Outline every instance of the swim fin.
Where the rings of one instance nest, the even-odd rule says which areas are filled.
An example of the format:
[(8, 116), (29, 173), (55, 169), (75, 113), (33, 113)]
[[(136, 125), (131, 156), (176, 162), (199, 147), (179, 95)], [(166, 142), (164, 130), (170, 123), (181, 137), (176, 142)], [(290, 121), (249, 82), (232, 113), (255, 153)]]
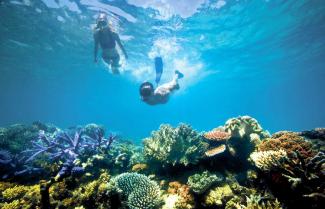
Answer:
[(157, 86), (160, 81), (163, 71), (163, 62), (161, 57), (155, 57), (155, 64), (156, 76), (156, 80), (155, 80), (157, 84)]

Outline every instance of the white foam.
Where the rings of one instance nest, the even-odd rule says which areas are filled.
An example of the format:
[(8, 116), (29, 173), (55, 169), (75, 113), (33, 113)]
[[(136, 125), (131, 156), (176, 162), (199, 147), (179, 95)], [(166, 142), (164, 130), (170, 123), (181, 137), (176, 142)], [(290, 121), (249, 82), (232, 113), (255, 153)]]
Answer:
[(56, 9), (64, 7), (68, 8), (70, 11), (78, 13), (82, 13), (81, 12), (78, 6), (75, 2), (67, 0), (57, 0), (59, 1), (51, 0), (42, 0), (42, 1), (48, 8), (52, 8)]
[(12, 4), (19, 5), (24, 5), (24, 3), (19, 1), (13, 0), (9, 2)]
[(65, 22), (65, 19), (61, 16), (57, 16), (57, 20), (61, 22)]
[(10, 39), (8, 40), (13, 43), (14, 43), (14, 44), (19, 46), (22, 47), (31, 47), (31, 46), (25, 43)]
[(125, 35), (120, 35), (120, 39), (124, 41), (129, 41), (135, 38), (133, 37), (135, 36)]
[(56, 2), (55, 0), (42, 0), (43, 3), (49, 8), (60, 8), (60, 7)]
[(42, 10), (38, 8), (36, 8), (35, 11), (39, 13), (42, 13)]
[(207, 2), (209, 0), (156, 0), (127, 0), (128, 3), (139, 7), (147, 8), (149, 7), (155, 9), (159, 11), (159, 15), (155, 18), (162, 19), (168, 19), (172, 17), (174, 15), (179, 15), (183, 18), (187, 18), (190, 17), (197, 12), (197, 11), (202, 5), (203, 4)]
[(88, 6), (88, 9), (96, 11), (104, 11), (108, 13), (114, 13), (120, 16), (125, 18), (126, 19), (130, 22), (134, 22), (133, 23), (137, 21), (136, 18), (117, 7), (112, 6), (107, 4), (102, 3), (96, 0), (81, 0), (80, 3), (84, 5)]
[(76, 3), (68, 0), (60, 0), (59, 3), (60, 7), (62, 7), (66, 6), (69, 10), (80, 14), (81, 12), (81, 11)]
[(212, 4), (211, 3), (211, 8), (219, 9), (226, 5), (226, 1), (224, 0), (218, 0), (216, 3)]

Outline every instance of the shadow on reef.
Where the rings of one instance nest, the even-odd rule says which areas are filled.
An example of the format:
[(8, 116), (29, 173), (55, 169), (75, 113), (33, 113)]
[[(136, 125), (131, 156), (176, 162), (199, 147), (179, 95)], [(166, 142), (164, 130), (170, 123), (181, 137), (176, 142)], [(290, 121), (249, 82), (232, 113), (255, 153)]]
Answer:
[(324, 149), (325, 129), (318, 129), (296, 133), (284, 131), (271, 135), (260, 126), (256, 119), (247, 116), (228, 119), (225, 124), (210, 131), (199, 133), (184, 123), (174, 127), (164, 124), (143, 141), (143, 146), (138, 146), (111, 133), (106, 136), (104, 128), (95, 124), (90, 124), (83, 127), (73, 127), (66, 130), (38, 122), (31, 125), (14, 125), (7, 128), (0, 128), (0, 141), (1, 145), (0, 156), (0, 207), (5, 209), (24, 208), (72, 208), (153, 209), (157, 208), (168, 209), (221, 208), (232, 209), (323, 208), (325, 197), (325, 158)]

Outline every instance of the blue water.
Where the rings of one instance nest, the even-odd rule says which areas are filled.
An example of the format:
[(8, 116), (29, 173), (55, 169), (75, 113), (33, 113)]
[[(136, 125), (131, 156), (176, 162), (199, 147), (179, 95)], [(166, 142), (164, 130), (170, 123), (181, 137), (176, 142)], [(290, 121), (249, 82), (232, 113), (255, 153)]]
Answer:
[[(240, 115), (249, 115), (256, 118), (264, 128), (272, 132), (283, 130), (302, 130), (325, 126), (325, 58), (325, 1), (321, 0), (306, 1), (302, 0), (206, 1), (202, 0), (180, 1), (167, 1), (171, 7), (151, 5), (152, 1), (141, 0), (91, 1), (81, 0), (67, 1), (61, 0), (13, 1), (1, 0), (0, 8), (0, 126), (16, 123), (29, 123), (36, 120), (55, 124), (60, 127), (68, 127), (78, 124), (97, 123), (130, 139), (139, 140), (147, 136), (162, 123), (169, 123), (175, 125), (181, 122), (189, 123), (199, 131), (209, 130), (224, 123), (228, 118)], [(124, 45), (129, 55), (129, 60), (124, 62), (121, 76), (115, 76), (108, 72), (103, 63), (93, 64), (93, 45), (91, 24), (94, 24), (97, 11), (107, 9), (104, 5), (109, 6), (112, 23), (121, 36)], [(156, 106), (149, 106), (140, 101), (138, 89), (143, 80), (155, 81), (153, 57), (157, 55), (163, 56), (165, 68), (161, 83), (171, 80), (173, 72), (178, 69), (186, 75), (180, 82), (181, 89), (172, 96), (168, 104)]]

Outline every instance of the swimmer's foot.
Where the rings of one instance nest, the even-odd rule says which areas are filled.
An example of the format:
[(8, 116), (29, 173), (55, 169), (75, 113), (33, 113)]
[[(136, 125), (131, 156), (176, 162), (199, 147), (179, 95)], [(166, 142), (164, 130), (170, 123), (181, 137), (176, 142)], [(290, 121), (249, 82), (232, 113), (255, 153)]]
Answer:
[(180, 79), (184, 77), (184, 74), (177, 70), (175, 72), (176, 76), (177, 74), (178, 79)]

